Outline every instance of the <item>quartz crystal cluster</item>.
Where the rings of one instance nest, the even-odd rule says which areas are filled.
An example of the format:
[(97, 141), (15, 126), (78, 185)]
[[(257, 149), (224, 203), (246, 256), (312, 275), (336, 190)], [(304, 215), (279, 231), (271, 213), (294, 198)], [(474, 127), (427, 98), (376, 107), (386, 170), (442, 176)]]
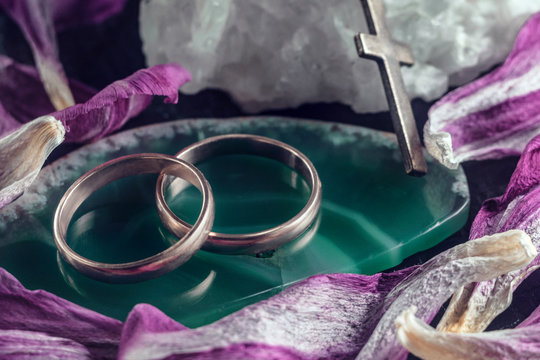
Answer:
[[(193, 81), (182, 89), (192, 94), (204, 88), (218, 88), (228, 91), (245, 110), (252, 112), (274, 108), (292, 107), (311, 102), (341, 102), (351, 105), (356, 112), (382, 111), (387, 108), (379, 73), (375, 62), (357, 58), (353, 37), (356, 32), (367, 32), (362, 7), (358, 0), (320, 0), (302, 1), (280, 0), (223, 0), (199, 1), (148, 0), (141, 2), (140, 23), (144, 49), (149, 65), (174, 61), (180, 62), (193, 74)], [(450, 85), (461, 85), (503, 60), (510, 50), (514, 39), (520, 27), (529, 15), (540, 9), (540, 0), (475, 0), (385, 0), (387, 23), (395, 39), (410, 45), (417, 63), (411, 68), (403, 68), (403, 74), (410, 97), (421, 97), (426, 100), (433, 100), (441, 96)]]

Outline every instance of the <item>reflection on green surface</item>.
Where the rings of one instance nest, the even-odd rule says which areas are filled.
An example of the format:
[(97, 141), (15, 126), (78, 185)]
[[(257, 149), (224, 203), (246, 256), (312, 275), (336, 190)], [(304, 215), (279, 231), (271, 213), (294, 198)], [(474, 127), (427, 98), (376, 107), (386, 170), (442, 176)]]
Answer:
[[(462, 170), (451, 171), (429, 160), (430, 173), (422, 179), (408, 177), (404, 174), (397, 146), (383, 134), (361, 128), (295, 120), (260, 118), (246, 121), (214, 120), (172, 123), (118, 135), (103, 142), (86, 147), (73, 156), (56, 163), (42, 173), (46, 179), (67, 178), (62, 182), (51, 184), (45, 190), (47, 200), (43, 206), (28, 206), (14, 216), (9, 207), (1, 211), (0, 216), (5, 225), (0, 231), (0, 264), (30, 288), (41, 288), (107, 315), (123, 319), (135, 304), (141, 302), (151, 303), (187, 326), (198, 326), (215, 320), (246, 305), (274, 294), (287, 285), (314, 274), (329, 272), (356, 272), (370, 274), (398, 264), (406, 256), (436, 244), (461, 227), (467, 218), (468, 198)], [(121, 155), (139, 152), (160, 152), (174, 154), (183, 147), (202, 138), (228, 132), (254, 133), (275, 138), (293, 145), (306, 154), (315, 164), (323, 184), (323, 204), (318, 222), (302, 237), (271, 254), (259, 257), (222, 255), (201, 251), (180, 268), (160, 278), (136, 284), (120, 285), (105, 284), (82, 276), (58, 258), (51, 234), (52, 215), (61, 196), (74, 179), (95, 165)], [(91, 259), (108, 262), (122, 262), (135, 260), (160, 252), (175, 241), (160, 224), (153, 203), (154, 175), (144, 175), (127, 178), (109, 185), (92, 195), (75, 214), (68, 232), (69, 245)], [(215, 231), (237, 233), (256, 231), (280, 224), (296, 214), (310, 195), (305, 182), (293, 171), (274, 161), (251, 156), (222, 156), (199, 166), (212, 185), (216, 202)], [(178, 216), (193, 224), (200, 210), (201, 196), (194, 187), (185, 188), (180, 182), (173, 182), (167, 192), (168, 203)], [(23, 201), (23, 205), (32, 201), (32, 189)], [(43, 184), (36, 192), (44, 193)]]

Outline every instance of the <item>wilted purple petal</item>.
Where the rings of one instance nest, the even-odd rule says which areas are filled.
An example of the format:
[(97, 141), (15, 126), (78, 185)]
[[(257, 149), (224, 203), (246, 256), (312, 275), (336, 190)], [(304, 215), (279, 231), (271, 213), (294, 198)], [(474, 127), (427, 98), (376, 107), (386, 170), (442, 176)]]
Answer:
[(510, 155), (520, 154), (530, 139), (540, 131), (540, 13), (531, 17), (521, 30), (516, 40), (512, 51), (502, 67), (481, 78), (446, 95), (430, 109), (429, 119), (424, 128), (424, 139), (428, 151), (443, 164), (451, 168), (456, 168), (460, 162), (470, 160), (495, 159)]
[[(540, 136), (536, 136), (526, 147), (519, 161), (504, 195), (485, 201), (481, 209), (473, 222), (470, 233), (470, 239), (505, 231), (511, 229), (520, 229), (529, 234), (536, 248), (540, 250)], [(478, 283), (469, 284), (455, 294), (443, 318), (439, 324), (438, 329), (444, 331), (477, 332), (484, 330), (495, 317), (510, 305), (513, 291), (540, 263), (540, 257), (534, 260), (530, 265), (523, 269), (503, 275), (494, 280)]]
[(54, 0), (52, 3), (52, 14), (54, 21), (54, 26), (57, 31), (61, 31), (67, 28), (82, 25), (99, 23), (110, 17), (120, 13), (124, 7), (126, 0), (94, 0), (88, 1), (82, 0)]
[[(54, 341), (70, 340), (85, 347), (90, 354), (90, 358), (107, 359), (115, 359), (122, 325), (120, 321), (112, 319), (74, 304), (42, 290), (28, 291), (11, 275), (0, 267), (0, 309), (0, 329), (5, 330), (3, 335), (22, 336), (22, 331), (43, 333), (50, 337), (61, 338)], [(45, 358), (49, 358), (48, 354), (58, 350), (47, 347), (42, 349)], [(68, 346), (73, 346), (74, 343), (65, 341)], [(37, 349), (38, 343), (34, 343)]]
[(50, 336), (42, 333), (30, 331), (10, 330), (0, 330), (0, 358), (4, 360), (19, 359), (35, 359), (39, 358), (56, 359), (68, 359), (72, 360), (83, 359), (92, 359), (91, 355), (87, 349), (82, 345), (71, 340)]
[(2, 105), (1, 100), (0, 102), (0, 137), (1, 137), (5, 134), (11, 133), (11, 132), (15, 130), (21, 126), (21, 124), (12, 117)]
[(52, 4), (53, 0), (0, 0), (0, 7), (9, 14), (20, 27), (31, 47), (36, 65), (39, 71), (41, 79), (52, 103), (57, 110), (63, 109), (75, 103), (73, 96), (69, 88), (67, 78), (59, 59), (55, 33), (52, 15)]
[(477, 333), (458, 333), (437, 331), (413, 315), (417, 309), (413, 308), (404, 311), (396, 320), (397, 332), (400, 343), (417, 356), (427, 360), (452, 360), (456, 359), (483, 360), (487, 359), (510, 360), (518, 359), (523, 360), (537, 360), (540, 356), (540, 306), (524, 322), (514, 329)]
[(179, 87), (191, 79), (190, 74), (178, 64), (159, 65), (140, 70), (125, 79), (114, 82), (99, 92), (85, 103), (75, 105), (52, 114), (66, 126), (66, 142), (82, 142), (96, 140), (110, 133), (119, 128), (129, 119), (135, 116), (148, 106), (154, 96), (165, 96), (165, 103), (177, 103)]
[[(0, 137), (16, 129), (22, 125), (38, 117), (51, 113), (55, 111), (46, 93), (37, 71), (34, 67), (17, 63), (7, 57), (0, 55)], [(84, 102), (91, 98), (97, 91), (77, 81), (70, 81), (69, 83), (77, 102)]]
[(216, 358), (226, 359), (239, 358), (267, 358), (275, 353), (277, 357), (286, 359), (347, 358), (355, 356), (361, 349), (358, 359), (401, 358), (407, 353), (397, 342), (393, 321), (405, 309), (413, 305), (420, 307), (423, 319), (430, 319), (456, 288), (472, 279), (485, 279), (524, 266), (537, 254), (528, 236), (519, 230), (462, 244), (437, 256), (422, 266), (409, 268), (392, 273), (369, 276), (350, 274), (321, 275), (312, 277), (267, 300), (245, 308), (214, 323), (197, 329), (191, 330), (174, 323), (158, 310), (148, 305), (139, 305), (130, 313), (124, 327), (119, 355), (123, 359), (159, 359), (174, 355), (181, 355), (193, 359)]
[(355, 356), (370, 335), (377, 319), (368, 320), (373, 315), (369, 312), (376, 308), (393, 287), (412, 272), (413, 267), (389, 274), (378, 274), (371, 276), (351, 274), (335, 274), (314, 276), (298, 284), (267, 300), (245, 308), (213, 324), (197, 329), (191, 330), (174, 323), (158, 310), (148, 305), (137, 305), (130, 314), (124, 326), (119, 357), (126, 359), (161, 359), (173, 354), (188, 354), (194, 358), (204, 358), (209, 352), (220, 358), (236, 358), (249, 349), (253, 352), (260, 351), (259, 347), (271, 354), (275, 351), (279, 354), (289, 353), (302, 358), (345, 358)]
[(23, 192), (34, 180), (37, 176), (44, 162), (53, 149), (57, 147), (63, 140), (65, 131), (63, 125), (57, 120), (50, 116), (45, 116), (36, 119), (24, 125), (19, 129), (0, 139), (0, 208), (8, 204), (20, 196)]

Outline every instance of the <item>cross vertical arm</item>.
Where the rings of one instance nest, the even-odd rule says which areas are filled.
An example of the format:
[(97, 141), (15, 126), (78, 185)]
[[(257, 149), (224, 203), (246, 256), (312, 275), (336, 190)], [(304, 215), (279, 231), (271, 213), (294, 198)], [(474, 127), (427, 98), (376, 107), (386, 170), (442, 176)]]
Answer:
[(384, 5), (382, 0), (361, 0), (370, 33), (366, 34), (359, 33), (355, 37), (355, 42), (359, 56), (375, 60), (379, 67), (388, 103), (394, 129), (396, 133), (406, 172), (410, 175), (421, 176), (427, 173), (427, 166), (424, 156), (413, 113), (401, 74), (400, 63), (411, 65), (414, 60), (410, 49), (405, 45), (392, 41), (389, 31), (384, 21)]

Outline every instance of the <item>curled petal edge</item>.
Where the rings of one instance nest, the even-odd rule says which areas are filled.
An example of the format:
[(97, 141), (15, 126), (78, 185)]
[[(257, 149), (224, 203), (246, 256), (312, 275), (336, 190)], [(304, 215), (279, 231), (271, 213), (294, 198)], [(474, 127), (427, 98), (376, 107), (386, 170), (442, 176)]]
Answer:
[(17, 130), (0, 139), (0, 162), (2, 165), (0, 172), (0, 208), (1, 208), (18, 198), (30, 184), (34, 181), (49, 154), (64, 140), (65, 129), (61, 122), (50, 116), (43, 116), (32, 121), (24, 125)]
[(539, 319), (540, 307), (526, 320), (515, 329), (502, 330), (479, 333), (458, 333), (438, 331), (419, 319), (415, 315), (417, 309), (413, 306), (405, 310), (397, 317), (395, 322), (398, 341), (409, 351), (420, 358), (428, 360), (459, 360), (510, 359), (532, 360), (538, 358), (540, 351), (540, 324)]

